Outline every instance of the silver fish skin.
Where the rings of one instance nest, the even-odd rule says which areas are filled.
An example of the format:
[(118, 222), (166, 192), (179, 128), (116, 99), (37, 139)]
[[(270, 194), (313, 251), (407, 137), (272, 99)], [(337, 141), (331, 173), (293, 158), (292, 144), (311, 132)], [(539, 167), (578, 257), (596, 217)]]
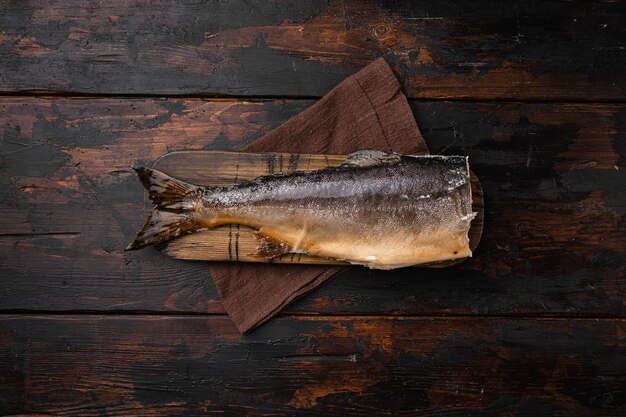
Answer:
[(341, 166), (319, 170), (263, 176), (239, 185), (221, 188), (201, 187), (183, 182), (158, 171), (145, 168), (136, 169), (155, 206), (151, 216), (127, 249), (136, 249), (165, 242), (178, 236), (227, 224), (238, 224), (254, 228), (260, 243), (257, 256), (271, 258), (287, 253), (301, 253), (363, 265), (378, 269), (388, 269), (461, 258), (471, 256), (468, 233), (473, 218), (468, 160), (465, 156), (408, 156), (365, 150), (352, 153)]

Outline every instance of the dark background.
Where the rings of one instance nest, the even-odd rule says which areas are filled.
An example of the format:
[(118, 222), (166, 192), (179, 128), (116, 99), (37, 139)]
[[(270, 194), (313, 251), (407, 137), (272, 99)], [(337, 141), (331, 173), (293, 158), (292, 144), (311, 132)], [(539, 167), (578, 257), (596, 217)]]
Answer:
[[(625, 4), (620, 1), (423, 1), (415, 2), (329, 1), (105, 1), (3, 1), (0, 10), (0, 414), (32, 414), (104, 416), (230, 414), (265, 415), (626, 416), (626, 67)], [(143, 191), (129, 170), (129, 165), (148, 164), (166, 152), (183, 149), (238, 149), (303, 110), (343, 79), (382, 55), (388, 60), (401, 83), (432, 153), (468, 155), (486, 193), (486, 223), (482, 241), (473, 259), (457, 267), (439, 270), (409, 269), (386, 272), (354, 268), (288, 307), (282, 316), (242, 337), (226, 316), (205, 264), (172, 260), (152, 249), (129, 253), (122, 251), (142, 221)]]

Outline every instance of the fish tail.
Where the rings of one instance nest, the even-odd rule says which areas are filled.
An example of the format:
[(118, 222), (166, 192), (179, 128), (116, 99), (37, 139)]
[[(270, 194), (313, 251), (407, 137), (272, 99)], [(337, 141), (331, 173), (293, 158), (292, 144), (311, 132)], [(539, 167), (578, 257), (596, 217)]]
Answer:
[(127, 246), (125, 250), (134, 250), (163, 243), (173, 238), (196, 231), (202, 227), (198, 220), (195, 209), (204, 189), (169, 176), (159, 171), (142, 167), (134, 169), (143, 185), (148, 191), (150, 200), (154, 204), (154, 208), (144, 225), (137, 233), (131, 243)]

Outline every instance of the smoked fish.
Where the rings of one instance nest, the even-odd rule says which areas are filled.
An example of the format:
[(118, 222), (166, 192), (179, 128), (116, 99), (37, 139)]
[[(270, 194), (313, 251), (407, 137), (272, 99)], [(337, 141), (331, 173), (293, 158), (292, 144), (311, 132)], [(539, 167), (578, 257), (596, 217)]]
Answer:
[(201, 187), (178, 180), (159, 171), (146, 168), (135, 169), (154, 206), (152, 213), (126, 250), (132, 250), (160, 244), (179, 236), (227, 224), (238, 224), (254, 228), (260, 245), (256, 256), (270, 259), (286, 253), (303, 253), (367, 266), (376, 269), (389, 269), (455, 259), (471, 256), (468, 233), (473, 217), (468, 158), (463, 156), (411, 156), (363, 149), (350, 155), (341, 166), (318, 170), (262, 176), (251, 181), (228, 187)]

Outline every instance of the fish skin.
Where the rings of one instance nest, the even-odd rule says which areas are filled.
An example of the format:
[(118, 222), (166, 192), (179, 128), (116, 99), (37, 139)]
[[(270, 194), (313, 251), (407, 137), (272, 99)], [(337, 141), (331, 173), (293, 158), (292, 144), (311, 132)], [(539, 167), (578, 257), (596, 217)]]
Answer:
[(351, 154), (342, 166), (314, 171), (269, 175), (231, 187), (219, 188), (198, 187), (170, 177), (158, 171), (143, 168), (136, 170), (156, 206), (154, 212), (128, 248), (135, 249), (163, 242), (181, 235), (226, 224), (239, 224), (255, 228), (261, 244), (258, 256), (271, 258), (285, 253), (302, 253), (359, 264), (378, 269), (389, 269), (471, 256), (468, 237), (470, 223), (474, 216), (471, 206), (471, 191), (467, 158), (462, 156), (406, 156), (366, 150)]

